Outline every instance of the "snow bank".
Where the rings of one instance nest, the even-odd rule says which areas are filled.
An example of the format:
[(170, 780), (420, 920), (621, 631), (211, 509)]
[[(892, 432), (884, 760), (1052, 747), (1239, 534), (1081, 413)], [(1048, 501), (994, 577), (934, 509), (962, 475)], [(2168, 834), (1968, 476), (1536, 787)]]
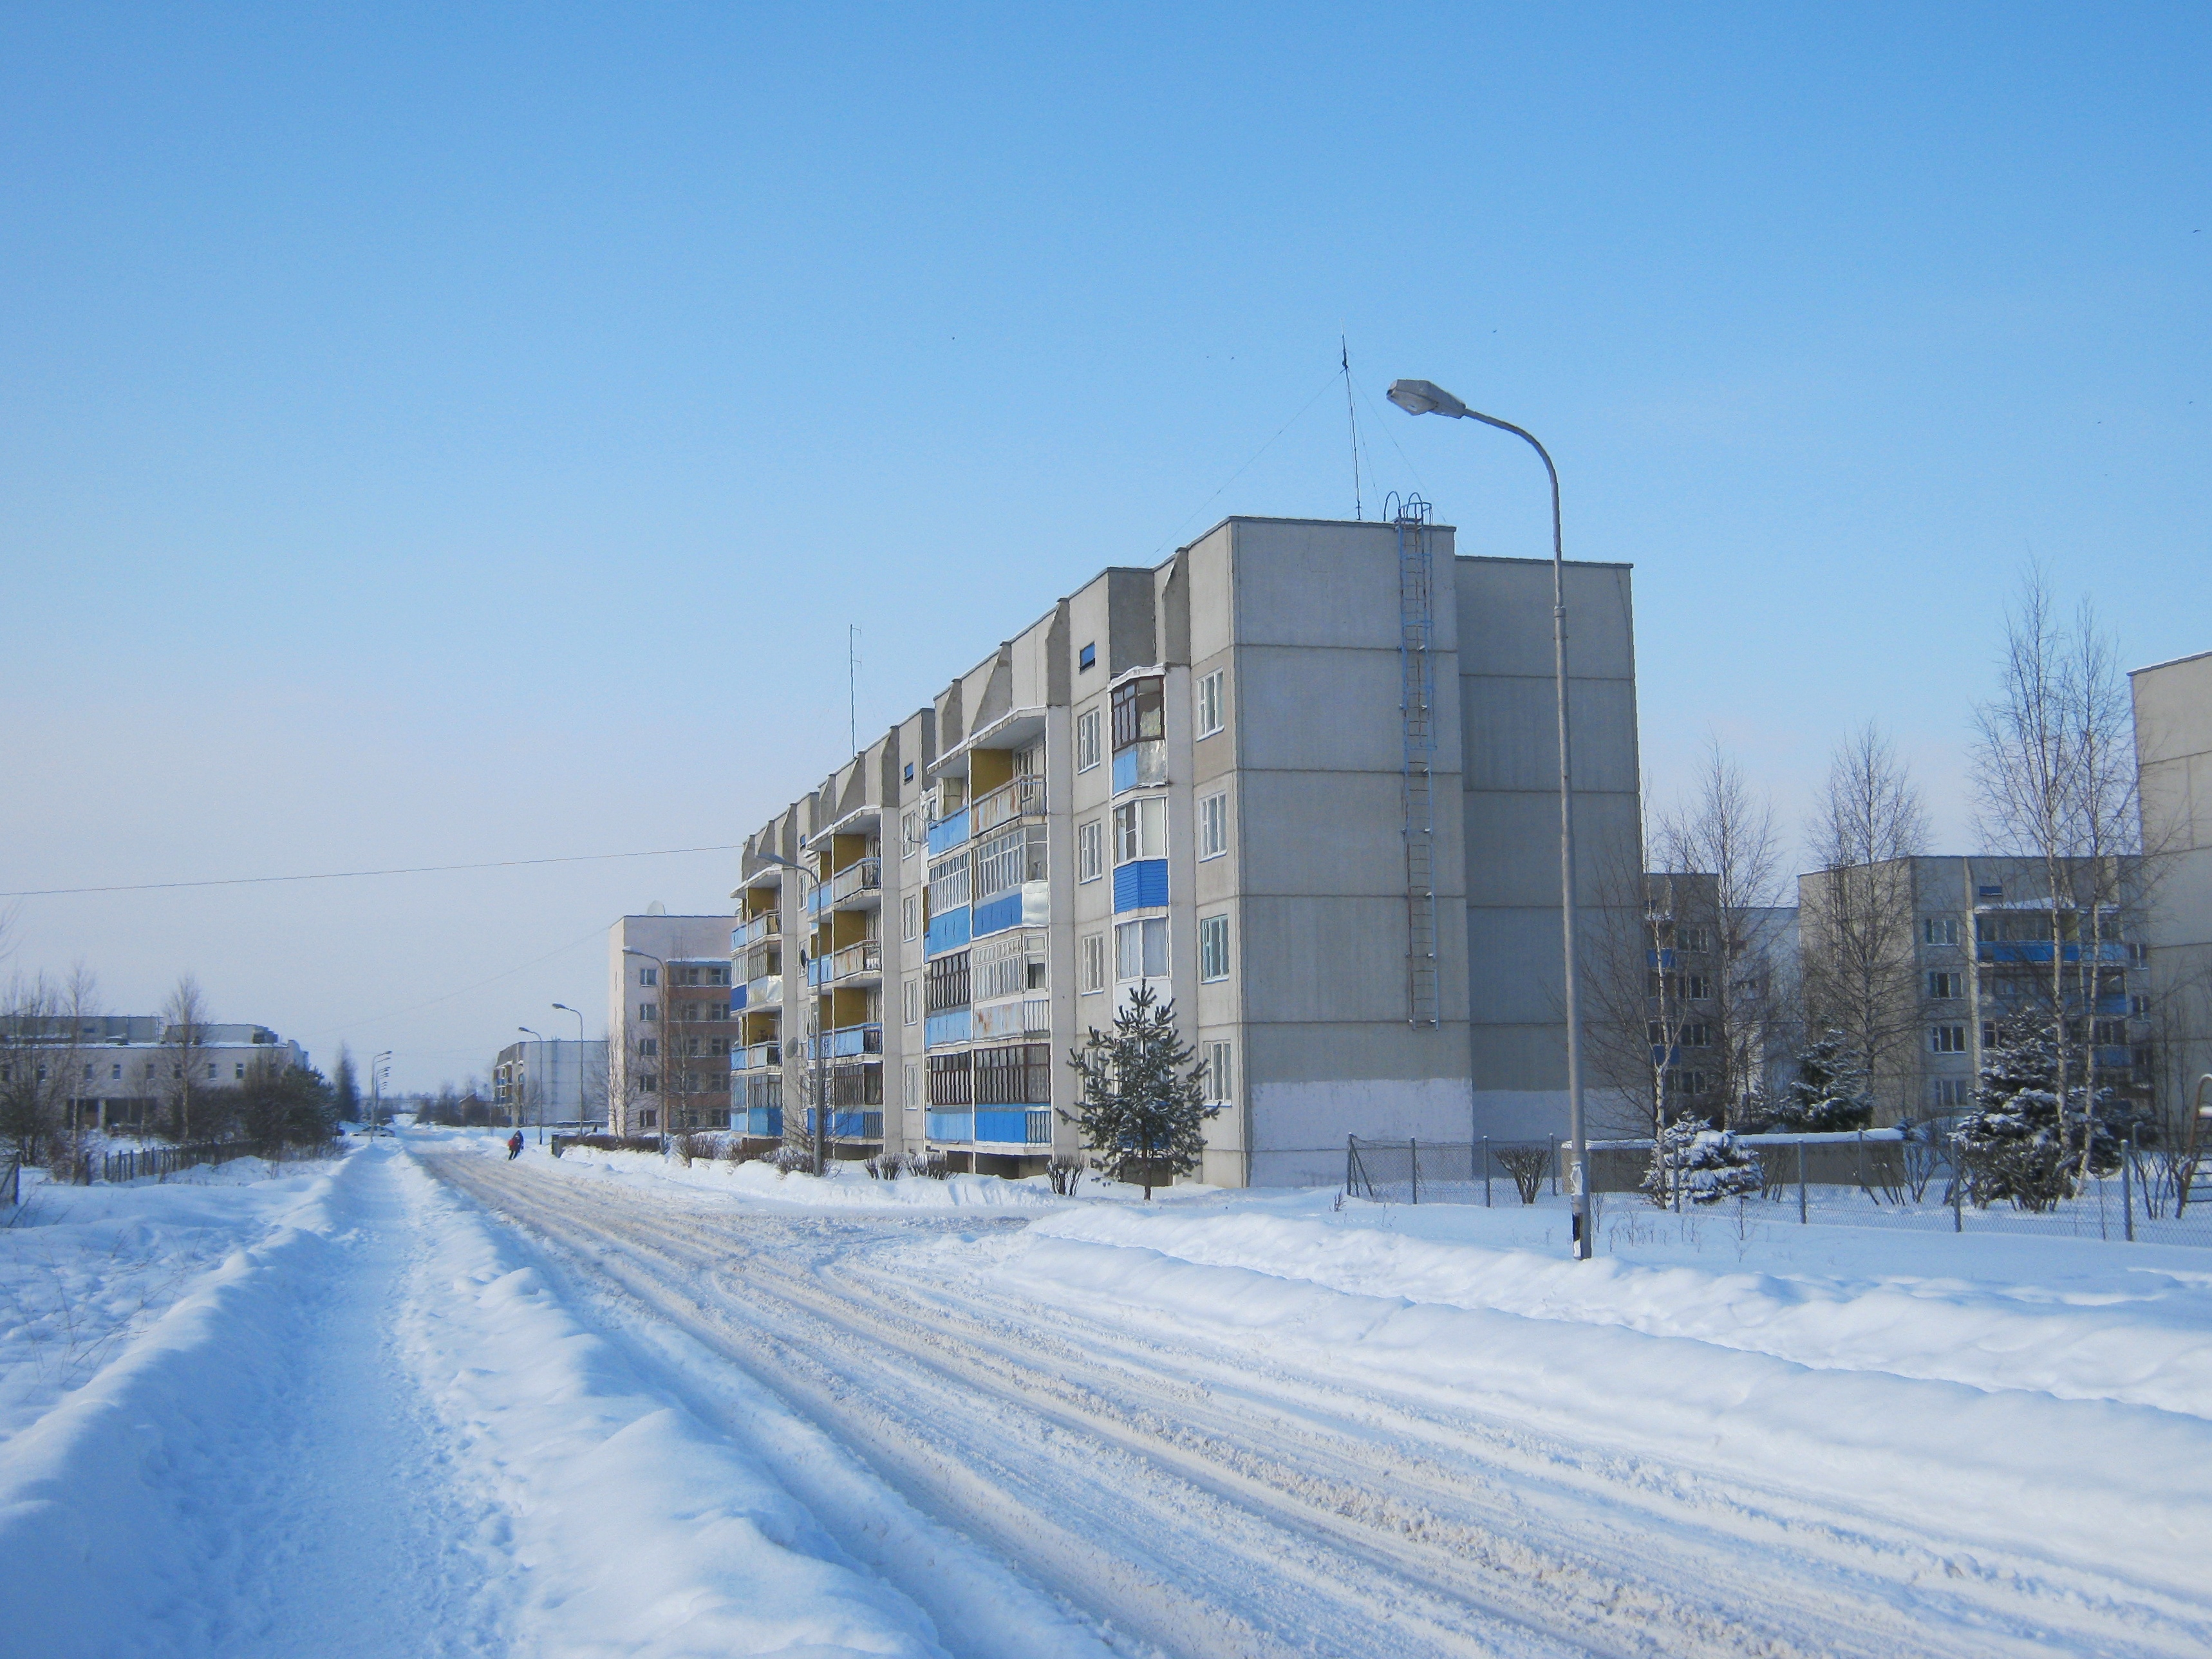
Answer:
[[(2212, 1253), (2171, 1247), (2112, 1247), (2062, 1240), (1918, 1239), (1828, 1227), (1784, 1239), (1818, 1263), (1746, 1269), (1610, 1255), (1583, 1264), (1512, 1245), (1544, 1211), (1355, 1206), (1329, 1213), (1308, 1198), (1152, 1213), (1094, 1206), (1038, 1221), (1031, 1234), (1146, 1249), (1190, 1263), (1246, 1268), (1354, 1294), (1511, 1313), (1535, 1319), (1615, 1326), (1774, 1356), (1814, 1369), (1865, 1370), (2081, 1400), (2107, 1400), (2212, 1419)], [(1676, 1218), (1652, 1212), (1655, 1231), (1679, 1226)], [(1778, 1253), (1760, 1240), (1763, 1260)]]
[(514, 1522), (513, 1553), (529, 1570), (526, 1604), (516, 1614), (520, 1650), (544, 1656), (882, 1655), (940, 1655), (927, 1621), (904, 1598), (854, 1569), (811, 1518), (757, 1462), (647, 1389), (615, 1348), (580, 1324), (530, 1267), (518, 1265), (509, 1244), (410, 1163), (404, 1164), (429, 1236), (429, 1259), (400, 1328), (407, 1359), (439, 1413), (461, 1431), (460, 1460), (487, 1474)]
[[(1821, 1319), (1783, 1319), (1796, 1291), (1747, 1273), (1727, 1286), (1610, 1262), (1577, 1267), (1531, 1255), (1451, 1246), (1294, 1216), (1135, 1212), (1097, 1207), (1034, 1223), (997, 1272), (1000, 1284), (1060, 1305), (1108, 1309), (1390, 1392), (1442, 1398), (1535, 1427), (1579, 1457), (1650, 1456), (1673, 1470), (1711, 1469), (1893, 1516), (1952, 1534), (1962, 1527), (2033, 1553), (2071, 1553), (2172, 1587), (2196, 1583), (2212, 1515), (2201, 1471), (2212, 1466), (2212, 1423), (2145, 1406), (1905, 1377), (1883, 1370), (1827, 1369), (1664, 1331), (1685, 1325), (1725, 1335), (1732, 1305), (1751, 1310), (1800, 1348), (1819, 1349)], [(1839, 1294), (1826, 1300), (1833, 1352), (1879, 1347), (1881, 1324)], [(1899, 1345), (1965, 1361), (1975, 1339), (1942, 1343), (1922, 1331)], [(1909, 1296), (1883, 1304), (1892, 1317), (1912, 1311)]]

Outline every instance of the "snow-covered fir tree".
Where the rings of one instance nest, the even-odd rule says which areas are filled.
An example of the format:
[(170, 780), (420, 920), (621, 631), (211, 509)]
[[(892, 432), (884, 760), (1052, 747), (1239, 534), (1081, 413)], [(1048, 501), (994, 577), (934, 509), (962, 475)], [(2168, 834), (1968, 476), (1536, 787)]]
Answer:
[(1203, 1125), (1222, 1109), (1205, 1103), (1205, 1063), (1192, 1064), (1195, 1053), (1175, 1030), (1173, 1002), (1160, 1003), (1148, 987), (1141, 987), (1116, 1014), (1110, 1034), (1091, 1027), (1085, 1045), (1071, 1056), (1083, 1090), (1077, 1113), (1060, 1115), (1074, 1124), (1109, 1176), (1143, 1185), (1147, 1200), (1163, 1175), (1171, 1178), (1196, 1170), (1203, 1150)]
[(1961, 1121), (1953, 1139), (1961, 1156), (1966, 1197), (1980, 1206), (2002, 1199), (2024, 1210), (2039, 1212), (2072, 1195), (2082, 1158), (2084, 1135), (2088, 1137), (2088, 1168), (2095, 1174), (2117, 1170), (2128, 1132), (2129, 1109), (2112, 1089), (2100, 1086), (2093, 1103), (2079, 1070), (2069, 1067), (2062, 1115), (2059, 1091), (2059, 1049), (2052, 1024), (2043, 1013), (2019, 1012), (2002, 1020), (1984, 1059), (1973, 1109)]
[(1764, 1101), (1755, 1115), (1746, 1115), (1759, 1132), (1835, 1133), (1865, 1128), (1871, 1123), (1873, 1105), (1863, 1073), (1850, 1056), (1842, 1033), (1832, 1030), (1799, 1053), (1796, 1075), (1781, 1098)]
[(1655, 1144), (1651, 1162), (1640, 1187), (1662, 1207), (1685, 1200), (1701, 1206), (1733, 1197), (1754, 1195), (1762, 1188), (1763, 1175), (1758, 1155), (1727, 1130), (1713, 1128), (1687, 1115), (1663, 1128)]

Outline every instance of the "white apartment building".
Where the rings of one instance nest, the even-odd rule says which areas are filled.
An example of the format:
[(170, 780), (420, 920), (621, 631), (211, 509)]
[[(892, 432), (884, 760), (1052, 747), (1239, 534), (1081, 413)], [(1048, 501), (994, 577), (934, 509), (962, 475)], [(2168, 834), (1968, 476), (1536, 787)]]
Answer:
[[(941, 1149), (961, 1168), (1026, 1174), (1074, 1145), (1073, 1050), (1140, 985), (1170, 998), (1219, 1103), (1200, 1178), (1228, 1186), (1325, 1181), (1340, 1176), (1346, 1134), (1459, 1139), (1550, 1134), (1565, 1125), (1550, 562), (1456, 556), (1453, 534), (1420, 505), (1391, 523), (1231, 518), (1157, 567), (1106, 569), (749, 836), (732, 933), (732, 1124), (764, 1143), (821, 1087), (841, 1152)], [(1638, 772), (1629, 570), (1576, 562), (1566, 572), (1583, 893), (1595, 895), (1594, 870), (1637, 866)], [(1584, 929), (1638, 925), (1591, 908)]]
[(194, 1067), (193, 1083), (199, 1090), (218, 1090), (242, 1084), (257, 1064), (272, 1063), (282, 1069), (308, 1065), (307, 1052), (266, 1027), (240, 1022), (202, 1024), (186, 1061), (179, 1053), (179, 1035), (159, 1016), (90, 1016), (77, 1019), (53, 1015), (0, 1030), (0, 1068), (24, 1065), (62, 1072), (71, 1126), (132, 1133), (155, 1122), (184, 1064)]
[(656, 906), (645, 915), (623, 916), (611, 927), (608, 938), (608, 1037), (605, 1042), (606, 1116), (611, 1133), (626, 1136), (726, 1127), (729, 1121), (732, 1034), (729, 915), (669, 915)]
[(2148, 999), (2155, 1025), (2151, 1070), (2163, 1109), (2175, 1123), (2193, 1106), (2199, 1080), (2212, 1072), (2212, 651), (2132, 672), (2130, 676), (2143, 842), (2150, 872), (2151, 897), (2143, 934), (2150, 951)]
[(490, 1070), (493, 1104), (517, 1122), (603, 1126), (608, 1122), (607, 1044), (604, 1039), (547, 1039), (521, 1040), (501, 1050)]

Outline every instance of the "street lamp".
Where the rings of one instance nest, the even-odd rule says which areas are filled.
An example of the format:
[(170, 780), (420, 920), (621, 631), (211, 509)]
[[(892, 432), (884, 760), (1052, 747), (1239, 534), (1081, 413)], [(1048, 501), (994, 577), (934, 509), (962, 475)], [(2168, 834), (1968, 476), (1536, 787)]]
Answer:
[[(826, 1175), (829, 1151), (830, 1107), (821, 1036), (818, 1000), (811, 983), (807, 988), (809, 1073), (813, 1080), (813, 1173), (818, 1177)], [(758, 855), (763, 862), (795, 872), (820, 889), (820, 877), (804, 865), (773, 854), (763, 853)]]
[(372, 1087), (372, 1106), (369, 1131), (373, 1139), (381, 1126), (380, 1102), (382, 1080), (393, 1051), (380, 1051), (373, 1057), (370, 1066)]
[[(544, 1109), (543, 1090), (532, 1091), (538, 1094), (538, 1122), (540, 1144), (543, 1145)], [(518, 1030), (544, 1044), (547, 1040), (539, 1033), (526, 1026), (518, 1026)], [(531, 1074), (526, 1054), (523, 1069), (523, 1075), (526, 1085)], [(518, 1099), (515, 1127), (520, 1129), (520, 1109), (522, 1103)]]
[(578, 1056), (579, 1109), (577, 1127), (581, 1131), (588, 1127), (585, 1121), (586, 1065), (585, 1027), (585, 1019), (581, 1012), (567, 1005), (556, 1002), (551, 1005), (555, 1010), (571, 1013), (579, 1022), (579, 1053)]
[[(655, 1005), (657, 1008), (663, 1007), (667, 992), (667, 964), (665, 958), (634, 947), (623, 946), (622, 953), (626, 956), (634, 956), (655, 963), (659, 969)], [(665, 1077), (665, 1068), (670, 1057), (658, 1053), (658, 1042), (656, 1038), (656, 1060)], [(655, 1023), (658, 1027), (665, 1028), (666, 1022), (665, 1015)], [(657, 1125), (662, 1133), (665, 1133), (666, 1125)]]
[(1430, 414), (1476, 421), (1522, 438), (1535, 450), (1546, 466), (1550, 483), (1553, 528), (1555, 685), (1557, 710), (1566, 1053), (1572, 1171), (1570, 1183), (1573, 1218), (1573, 1254), (1577, 1260), (1589, 1260), (1593, 1253), (1588, 1151), (1583, 1114), (1577, 956), (1577, 890), (1569, 715), (1563, 549), (1559, 480), (1553, 459), (1535, 436), (1520, 427), (1470, 409), (1461, 399), (1428, 380), (1399, 380), (1388, 389), (1389, 400), (1413, 415)]

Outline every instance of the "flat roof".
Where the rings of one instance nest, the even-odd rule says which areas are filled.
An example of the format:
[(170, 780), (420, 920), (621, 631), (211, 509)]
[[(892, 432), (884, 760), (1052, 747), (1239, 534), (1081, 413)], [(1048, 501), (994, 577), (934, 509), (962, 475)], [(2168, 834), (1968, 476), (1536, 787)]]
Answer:
[(2128, 671), (2130, 677), (2198, 660), (2212, 656), (2212, 650), (2206, 650)]

